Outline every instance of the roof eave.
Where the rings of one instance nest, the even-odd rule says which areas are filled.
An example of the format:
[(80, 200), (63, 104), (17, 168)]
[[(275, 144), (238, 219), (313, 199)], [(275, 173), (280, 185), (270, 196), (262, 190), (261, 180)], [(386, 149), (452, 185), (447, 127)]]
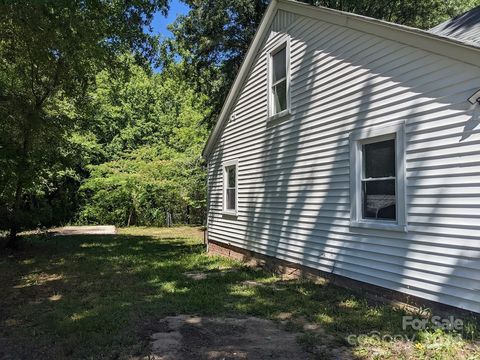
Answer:
[(224, 103), (216, 124), (207, 141), (202, 153), (203, 158), (208, 159), (230, 111), (237, 94), (247, 74), (269, 26), (277, 9), (288, 11), (304, 16), (347, 27), (402, 43), (468, 63), (477, 66), (480, 62), (480, 48), (458, 40), (431, 33), (425, 30), (410, 27), (368, 17), (323, 7), (318, 7), (292, 0), (272, 0), (265, 14), (249, 48), (235, 80)]
[[(478, 59), (473, 59), (467, 55), (474, 53), (480, 56), (480, 48), (470, 43), (463, 42), (455, 38), (438, 35), (425, 30), (389, 22), (364, 16), (342, 11), (319, 6), (314, 6), (293, 0), (279, 0), (279, 9), (287, 11), (292, 11), (297, 14), (320, 20), (334, 24), (344, 26), (364, 32), (419, 48), (445, 56), (447, 56), (478, 66)], [(468, 53), (458, 53), (459, 47), (465, 49)], [(442, 43), (444, 46), (439, 48), (438, 43)]]

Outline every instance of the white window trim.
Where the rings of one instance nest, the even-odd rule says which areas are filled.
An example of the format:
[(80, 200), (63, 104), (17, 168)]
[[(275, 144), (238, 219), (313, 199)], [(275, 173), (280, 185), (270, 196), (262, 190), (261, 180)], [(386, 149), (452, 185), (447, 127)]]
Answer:
[[(385, 230), (407, 232), (406, 185), (405, 138), (405, 122), (399, 122), (391, 125), (368, 128), (355, 131), (350, 134), (350, 191), (351, 213), (350, 226), (357, 228)], [(362, 202), (361, 179), (363, 160), (362, 145), (388, 139), (395, 139), (396, 173), (396, 221), (384, 220), (368, 220), (362, 218)]]
[[(222, 168), (223, 176), (223, 197), (222, 214), (236, 216), (238, 215), (238, 192), (239, 188), (238, 177), (238, 172), (239, 164), (238, 160), (231, 160), (229, 161), (225, 161)], [(236, 186), (235, 197), (235, 208), (234, 210), (226, 208), (227, 200), (226, 202), (227, 196), (227, 177), (226, 168), (231, 166), (235, 166), (235, 182)]]
[[(290, 38), (287, 34), (277, 40), (272, 46), (272, 49), (268, 52), (267, 57), (268, 88), (267, 90), (268, 96), (267, 107), (268, 105), (268, 117), (267, 121), (275, 120), (280, 118), (291, 114), (291, 108), (290, 77)], [(274, 108), (273, 93), (272, 89), (273, 85), (273, 66), (272, 61), (273, 55), (283, 48), (287, 49), (286, 50), (286, 86), (287, 108), (279, 113), (274, 113)]]

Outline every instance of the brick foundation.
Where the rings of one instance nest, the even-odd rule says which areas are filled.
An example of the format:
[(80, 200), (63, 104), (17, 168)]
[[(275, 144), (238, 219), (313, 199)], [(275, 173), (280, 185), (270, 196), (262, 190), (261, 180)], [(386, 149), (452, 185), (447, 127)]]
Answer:
[(416, 311), (429, 309), (431, 313), (436, 315), (479, 316), (477, 314), (455, 307), (431, 301), (396, 291), (329, 273), (305, 266), (289, 262), (269, 256), (258, 253), (231, 245), (209, 240), (208, 243), (208, 253), (214, 255), (220, 255), (244, 262), (249, 266), (260, 267), (282, 276), (285, 279), (306, 278), (319, 283), (328, 283), (353, 290), (360, 293), (365, 296), (373, 302), (386, 303), (411, 311)]

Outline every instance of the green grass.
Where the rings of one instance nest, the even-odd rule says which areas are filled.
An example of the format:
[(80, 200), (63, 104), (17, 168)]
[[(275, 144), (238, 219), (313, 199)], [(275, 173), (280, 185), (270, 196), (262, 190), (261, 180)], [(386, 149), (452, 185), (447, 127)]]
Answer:
[[(107, 359), (140, 357), (148, 353), (148, 339), (156, 320), (168, 315), (189, 314), (224, 316), (252, 315), (283, 322), (287, 329), (304, 332), (298, 341), (320, 357), (333, 356), (331, 350), (337, 348), (346, 348), (352, 357), (377, 359), (449, 359), (453, 358), (479, 359), (480, 348), (475, 341), (478, 336), (478, 321), (470, 318), (464, 338), (458, 338), (455, 334), (432, 330), (414, 334), (416, 338), (412, 343), (382, 339), (384, 335), (404, 334), (401, 328), (404, 311), (385, 305), (372, 305), (362, 295), (328, 284), (317, 284), (304, 280), (285, 281), (265, 271), (248, 268), (233, 260), (205, 255), (201, 231), (195, 228), (154, 229), (150, 228), (122, 229), (117, 236), (40, 237), (32, 236), (23, 238), (23, 249), (14, 253), (0, 255), (0, 357), (7, 355), (13, 358), (46, 358)], [(303, 331), (304, 323), (319, 324), (326, 334)], [(185, 272), (209, 272), (209, 276), (202, 280), (194, 280), (186, 276)], [(368, 334), (352, 346), (347, 341), (348, 335)]]

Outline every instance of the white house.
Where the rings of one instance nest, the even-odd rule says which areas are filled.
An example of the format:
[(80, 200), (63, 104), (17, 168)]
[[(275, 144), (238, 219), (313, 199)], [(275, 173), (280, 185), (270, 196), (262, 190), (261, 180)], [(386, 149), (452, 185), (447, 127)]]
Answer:
[(208, 241), (211, 247), (252, 252), (353, 281), (480, 313), (480, 103), (480, 10), (468, 18), (468, 26), (458, 30), (464, 20), (455, 19), (428, 32), (352, 14), (285, 0), (273, 0), (264, 17), (204, 150), (208, 165)]

